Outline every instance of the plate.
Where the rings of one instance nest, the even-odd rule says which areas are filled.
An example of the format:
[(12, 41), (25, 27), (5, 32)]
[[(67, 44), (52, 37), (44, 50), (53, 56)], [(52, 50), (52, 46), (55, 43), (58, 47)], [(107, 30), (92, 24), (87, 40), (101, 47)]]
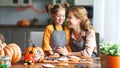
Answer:
[(50, 64), (43, 64), (43, 67), (48, 68), (54, 68), (54, 65)]

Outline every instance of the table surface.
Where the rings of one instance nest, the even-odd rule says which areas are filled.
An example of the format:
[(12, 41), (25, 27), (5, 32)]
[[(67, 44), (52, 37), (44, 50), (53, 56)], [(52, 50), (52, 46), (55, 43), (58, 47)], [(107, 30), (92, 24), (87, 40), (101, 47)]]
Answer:
[(24, 65), (24, 63), (20, 63), (14, 64), (9, 68), (45, 68), (41, 65), (46, 64), (50, 64), (54, 65), (54, 68), (101, 68), (100, 60), (98, 56), (97, 58), (92, 58), (92, 63), (90, 64), (81, 64), (69, 63), (68, 66), (58, 66), (58, 64), (56, 63), (36, 63), (33, 65)]

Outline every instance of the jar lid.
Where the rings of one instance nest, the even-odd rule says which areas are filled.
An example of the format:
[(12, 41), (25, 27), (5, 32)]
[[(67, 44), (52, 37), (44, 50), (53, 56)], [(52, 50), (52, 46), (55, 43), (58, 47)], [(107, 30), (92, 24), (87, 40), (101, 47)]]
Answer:
[(5, 60), (4, 56), (0, 56), (0, 60)]
[(5, 56), (4, 59), (6, 60), (10, 60), (10, 56)]
[(10, 57), (8, 56), (0, 56), (0, 60), (10, 60)]

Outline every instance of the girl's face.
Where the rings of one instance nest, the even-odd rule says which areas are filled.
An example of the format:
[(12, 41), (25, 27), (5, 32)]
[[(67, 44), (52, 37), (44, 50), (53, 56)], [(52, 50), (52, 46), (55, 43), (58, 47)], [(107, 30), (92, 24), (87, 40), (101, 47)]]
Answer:
[(62, 25), (65, 20), (65, 10), (64, 9), (59, 11), (55, 14), (54, 13), (53, 19), (54, 19), (56, 24), (61, 25)]
[(67, 24), (69, 28), (73, 28), (77, 26), (75, 25), (79, 25), (79, 23), (80, 19), (76, 18), (73, 14), (74, 13), (70, 12), (68, 13)]

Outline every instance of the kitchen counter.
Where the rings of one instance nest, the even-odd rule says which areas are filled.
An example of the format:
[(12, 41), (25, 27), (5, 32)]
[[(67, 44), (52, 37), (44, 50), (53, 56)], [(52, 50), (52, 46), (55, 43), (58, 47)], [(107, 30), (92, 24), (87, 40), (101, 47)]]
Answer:
[(32, 40), (35, 44), (36, 45), (41, 46), (41, 45), (43, 34), (45, 27), (46, 26), (37, 26), (23, 27), (18, 26), (14, 25), (0, 25), (0, 32), (5, 38), (5, 42), (8, 43), (14, 43), (18, 44), (18, 45), (21, 49), (22, 50), (22, 54), (24, 54), (25, 49), (30, 46), (32, 45), (30, 44), (32, 43), (28, 42), (28, 40)]
[[(100, 59), (98, 58), (94, 58), (92, 63), (90, 64), (73, 64), (75, 63), (70, 64), (67, 66), (59, 66), (55, 63), (48, 63), (54, 65), (55, 67), (53, 68), (81, 68), (80, 66), (82, 66), (82, 68), (96, 68), (101, 68)], [(43, 68), (43, 66), (42, 65), (47, 63), (35, 63), (35, 65), (24, 65), (24, 63), (18, 63), (13, 65), (12, 64), (11, 68)]]
[(39, 28), (43, 29), (47, 26), (45, 25), (33, 26), (23, 27), (23, 26), (11, 25), (0, 25), (0, 28), (30, 28), (28, 29), (33, 28)]

